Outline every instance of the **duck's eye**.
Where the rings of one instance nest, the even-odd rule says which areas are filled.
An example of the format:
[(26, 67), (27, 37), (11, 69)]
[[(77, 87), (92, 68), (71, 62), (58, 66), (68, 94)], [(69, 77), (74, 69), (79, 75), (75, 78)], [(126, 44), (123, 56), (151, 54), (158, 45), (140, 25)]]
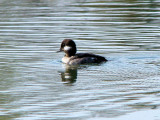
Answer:
[(65, 45), (63, 42), (61, 46), (64, 47)]

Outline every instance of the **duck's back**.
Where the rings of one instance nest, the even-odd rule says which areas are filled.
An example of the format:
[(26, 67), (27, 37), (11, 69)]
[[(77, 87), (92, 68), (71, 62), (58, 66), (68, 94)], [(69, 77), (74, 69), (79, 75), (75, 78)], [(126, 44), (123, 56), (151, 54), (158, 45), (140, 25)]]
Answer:
[(75, 56), (72, 56), (69, 62), (69, 64), (74, 65), (80, 64), (95, 63), (100, 63), (108, 61), (103, 57), (98, 55), (97, 55), (89, 53), (78, 53), (80, 54), (76, 54)]

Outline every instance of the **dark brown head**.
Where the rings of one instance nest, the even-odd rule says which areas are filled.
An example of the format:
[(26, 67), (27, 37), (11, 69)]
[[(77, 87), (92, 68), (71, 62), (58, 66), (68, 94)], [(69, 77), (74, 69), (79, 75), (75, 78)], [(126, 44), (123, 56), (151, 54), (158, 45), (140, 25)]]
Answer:
[(75, 55), (77, 50), (76, 51), (76, 46), (75, 42), (71, 39), (64, 39), (61, 44), (60, 51), (58, 52), (63, 51), (65, 52), (65, 56), (70, 57)]

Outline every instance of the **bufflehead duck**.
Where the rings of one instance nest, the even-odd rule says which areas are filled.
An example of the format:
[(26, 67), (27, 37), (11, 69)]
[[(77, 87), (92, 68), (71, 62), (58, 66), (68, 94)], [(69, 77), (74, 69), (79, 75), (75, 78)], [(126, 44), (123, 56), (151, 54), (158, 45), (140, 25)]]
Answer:
[(64, 39), (61, 44), (60, 50), (56, 52), (60, 52), (63, 51), (65, 52), (65, 56), (62, 58), (62, 62), (70, 65), (86, 64), (89, 63), (100, 63), (105, 62), (108, 60), (104, 58), (104, 57), (90, 53), (80, 53), (76, 54), (76, 50), (77, 51), (75, 42), (71, 39)]

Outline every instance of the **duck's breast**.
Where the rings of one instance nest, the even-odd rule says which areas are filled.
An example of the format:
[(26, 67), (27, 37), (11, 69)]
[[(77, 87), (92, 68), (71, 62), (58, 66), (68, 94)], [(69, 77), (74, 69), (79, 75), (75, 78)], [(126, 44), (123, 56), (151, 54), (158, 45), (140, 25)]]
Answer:
[(62, 62), (67, 64), (68, 62), (69, 64), (70, 58), (68, 57), (63, 57), (62, 60)]

